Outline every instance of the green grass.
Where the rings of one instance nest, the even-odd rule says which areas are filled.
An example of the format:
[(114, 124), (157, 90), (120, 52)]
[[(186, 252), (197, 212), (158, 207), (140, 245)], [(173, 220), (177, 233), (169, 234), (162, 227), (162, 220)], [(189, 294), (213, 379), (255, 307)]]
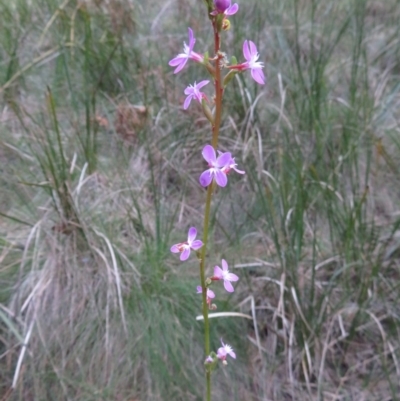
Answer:
[[(195, 319), (202, 309), (194, 288), (199, 284), (196, 261), (180, 264), (169, 249), (191, 225), (201, 227), (205, 196), (197, 181), (203, 166), (199, 152), (210, 139), (208, 124), (196, 104), (182, 111), (183, 88), (207, 75), (190, 62), (183, 72), (175, 76), (167, 61), (180, 51), (190, 25), (197, 36), (196, 52), (211, 51), (211, 35), (202, 0), (182, 0), (169, 3), (158, 1), (0, 0), (0, 166), (0, 400), (201, 400), (204, 388), (202, 365), (202, 324)], [(224, 37), (224, 50), (240, 59), (244, 39), (256, 41), (269, 80), (265, 88), (255, 84), (247, 73), (236, 77), (226, 90), (220, 148), (232, 151), (246, 176), (230, 176), (228, 188), (217, 192), (212, 208), (209, 271), (224, 257), (241, 278), (231, 299), (218, 292), (218, 311), (235, 310), (254, 316), (254, 321), (231, 318), (211, 319), (213, 348), (218, 348), (220, 337), (232, 344), (239, 357), (213, 377), (213, 400), (399, 400), (400, 364), (399, 273), (400, 259), (400, 145), (398, 124), (400, 105), (400, 11), (397, 0), (331, 0), (239, 1), (240, 12), (231, 18), (232, 28)]]

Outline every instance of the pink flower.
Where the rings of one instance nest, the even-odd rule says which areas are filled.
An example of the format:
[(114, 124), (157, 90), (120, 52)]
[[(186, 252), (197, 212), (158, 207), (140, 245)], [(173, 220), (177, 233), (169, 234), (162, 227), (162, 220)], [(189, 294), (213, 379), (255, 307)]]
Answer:
[[(212, 300), (213, 299), (215, 298), (215, 294), (211, 289), (207, 288), (207, 290), (206, 301), (210, 308)], [(201, 286), (197, 286), (197, 294), (201, 294), (202, 292), (202, 288)]]
[(222, 338), (221, 341), (222, 347), (219, 348), (217, 352), (217, 358), (223, 361), (225, 361), (227, 357), (227, 355), (229, 355), (233, 358), (236, 359), (236, 355), (231, 346), (223, 343)]
[(256, 82), (262, 85), (265, 84), (265, 79), (264, 74), (262, 70), (263, 66), (263, 63), (258, 61), (259, 57), (256, 46), (254, 42), (245, 40), (243, 46), (243, 53), (244, 57), (247, 61), (243, 63), (227, 67), (230, 69), (241, 71), (245, 70), (250, 69), (252, 77)]
[(211, 14), (211, 15), (224, 14), (225, 16), (229, 16), (233, 15), (238, 11), (239, 7), (237, 3), (231, 5), (231, 0), (214, 0), (215, 9)]
[[(235, 161), (235, 158), (231, 157), (230, 161), (223, 167), (222, 171), (226, 174), (228, 174), (232, 169), (238, 173), (241, 174), (245, 174), (245, 171), (240, 170), (236, 168), (237, 164)], [(219, 155), (222, 155), (222, 152), (218, 151)]]
[(197, 231), (195, 227), (191, 227), (188, 232), (188, 240), (185, 242), (176, 244), (171, 247), (170, 251), (173, 253), (181, 253), (180, 260), (183, 261), (187, 260), (189, 258), (191, 249), (196, 250), (200, 249), (203, 245), (202, 241), (198, 240), (195, 240), (197, 233)]
[(202, 154), (204, 159), (207, 161), (210, 168), (202, 173), (199, 179), (200, 184), (204, 187), (206, 187), (210, 185), (214, 178), (216, 182), (220, 187), (225, 187), (227, 183), (227, 177), (223, 170), (230, 162), (232, 158), (229, 152), (219, 154), (218, 158), (216, 157), (216, 153), (214, 148), (210, 145), (206, 145), (203, 149)]
[(213, 358), (212, 358), (210, 354), (205, 360), (205, 364), (210, 364), (214, 362)]
[(214, 276), (210, 279), (215, 280), (223, 280), (226, 291), (230, 292), (234, 292), (234, 288), (231, 283), (232, 282), (238, 281), (239, 277), (238, 276), (234, 274), (229, 272), (227, 263), (223, 258), (222, 261), (222, 269), (218, 266), (214, 266)]
[(208, 80), (204, 80), (198, 83), (197, 85), (196, 81), (193, 86), (189, 85), (184, 91), (185, 95), (187, 95), (187, 98), (185, 99), (184, 106), (183, 106), (185, 110), (189, 107), (190, 103), (193, 98), (197, 99), (201, 104), (203, 98), (207, 99), (206, 95), (202, 92), (201, 93), (199, 89), (200, 89), (209, 83), (209, 81)]
[(184, 41), (183, 53), (179, 54), (169, 62), (169, 66), (178, 67), (174, 71), (175, 74), (182, 70), (186, 64), (188, 59), (191, 59), (197, 62), (202, 63), (204, 59), (203, 56), (193, 51), (193, 48), (196, 41), (194, 37), (192, 29), (188, 27), (189, 39), (189, 45), (188, 47)]

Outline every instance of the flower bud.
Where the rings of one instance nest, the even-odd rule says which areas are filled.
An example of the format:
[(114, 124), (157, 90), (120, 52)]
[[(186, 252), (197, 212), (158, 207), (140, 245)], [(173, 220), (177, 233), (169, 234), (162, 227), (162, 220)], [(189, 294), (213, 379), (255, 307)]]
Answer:
[(217, 10), (221, 13), (223, 13), (226, 9), (230, 7), (231, 3), (231, 0), (214, 0), (214, 4)]
[(214, 117), (212, 113), (212, 112), (207, 104), (205, 99), (203, 97), (202, 102), (202, 106), (204, 114), (209, 121), (213, 126), (214, 123)]
[(211, 356), (208, 356), (205, 360), (205, 362), (203, 363), (207, 364), (211, 364), (215, 361), (214, 360)]
[(225, 31), (229, 30), (231, 25), (229, 20), (225, 18), (224, 20), (223, 18), (222, 26), (222, 30)]

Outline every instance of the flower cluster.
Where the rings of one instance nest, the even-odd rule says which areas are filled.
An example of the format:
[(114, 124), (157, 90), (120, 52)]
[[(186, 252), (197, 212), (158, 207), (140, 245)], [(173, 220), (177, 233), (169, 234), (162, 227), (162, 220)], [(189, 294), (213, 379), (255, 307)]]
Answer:
[[(265, 84), (265, 77), (262, 69), (264, 67), (263, 62), (258, 61), (259, 55), (256, 45), (250, 40), (245, 40), (243, 44), (243, 55), (246, 61), (240, 64), (225, 66), (230, 70), (238, 72), (249, 70), (251, 71), (251, 76), (258, 84), (263, 85)], [(174, 73), (176, 74), (184, 68), (189, 59), (193, 60), (198, 63), (205, 65), (206, 61), (204, 55), (194, 52), (193, 49), (196, 42), (196, 37), (195, 39), (193, 31), (189, 26), (188, 30), (189, 40), (189, 46), (184, 41), (183, 48), (183, 53), (181, 53), (169, 61), (169, 65), (175, 68)], [(184, 109), (188, 108), (193, 97), (201, 103), (202, 99), (206, 98), (206, 95), (198, 90), (210, 82), (203, 79), (199, 84), (190, 85), (183, 91), (187, 97), (184, 103)], [(210, 14), (215, 15), (222, 14), (225, 16), (229, 16), (233, 15), (238, 11), (239, 7), (236, 3), (231, 6), (231, 0), (214, 0), (215, 10)]]

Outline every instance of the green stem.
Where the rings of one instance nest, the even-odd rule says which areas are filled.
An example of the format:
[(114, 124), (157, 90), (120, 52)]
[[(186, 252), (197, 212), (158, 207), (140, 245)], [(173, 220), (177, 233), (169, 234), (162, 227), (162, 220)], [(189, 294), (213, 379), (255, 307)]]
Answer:
[[(203, 230), (203, 245), (200, 258), (200, 276), (202, 291), (202, 302), (203, 300), (202, 310), (204, 321), (205, 354), (207, 358), (210, 354), (210, 329), (208, 313), (207, 295), (207, 291), (205, 273), (205, 262), (208, 239), (211, 203), (214, 184), (212, 183), (207, 190)], [(221, 81), (221, 70), (220, 61), (222, 57), (219, 52), (220, 48), (220, 37), (215, 19), (213, 22), (216, 63), (215, 68), (215, 114), (212, 126), (212, 146), (217, 149), (219, 130), (221, 121), (222, 109), (223, 85)], [(211, 401), (211, 371), (206, 369), (206, 401)]]
[[(209, 225), (209, 220), (213, 185), (210, 185), (207, 190), (206, 204), (204, 218), (203, 245), (201, 253), (200, 268), (200, 275), (202, 290), (202, 310), (204, 321), (205, 352), (206, 357), (210, 355), (210, 343), (209, 320), (208, 314), (207, 293), (207, 289), (205, 279), (205, 266), (206, 248), (208, 239)], [(211, 373), (208, 369), (206, 372), (206, 379), (207, 395), (206, 400), (211, 401)]]

